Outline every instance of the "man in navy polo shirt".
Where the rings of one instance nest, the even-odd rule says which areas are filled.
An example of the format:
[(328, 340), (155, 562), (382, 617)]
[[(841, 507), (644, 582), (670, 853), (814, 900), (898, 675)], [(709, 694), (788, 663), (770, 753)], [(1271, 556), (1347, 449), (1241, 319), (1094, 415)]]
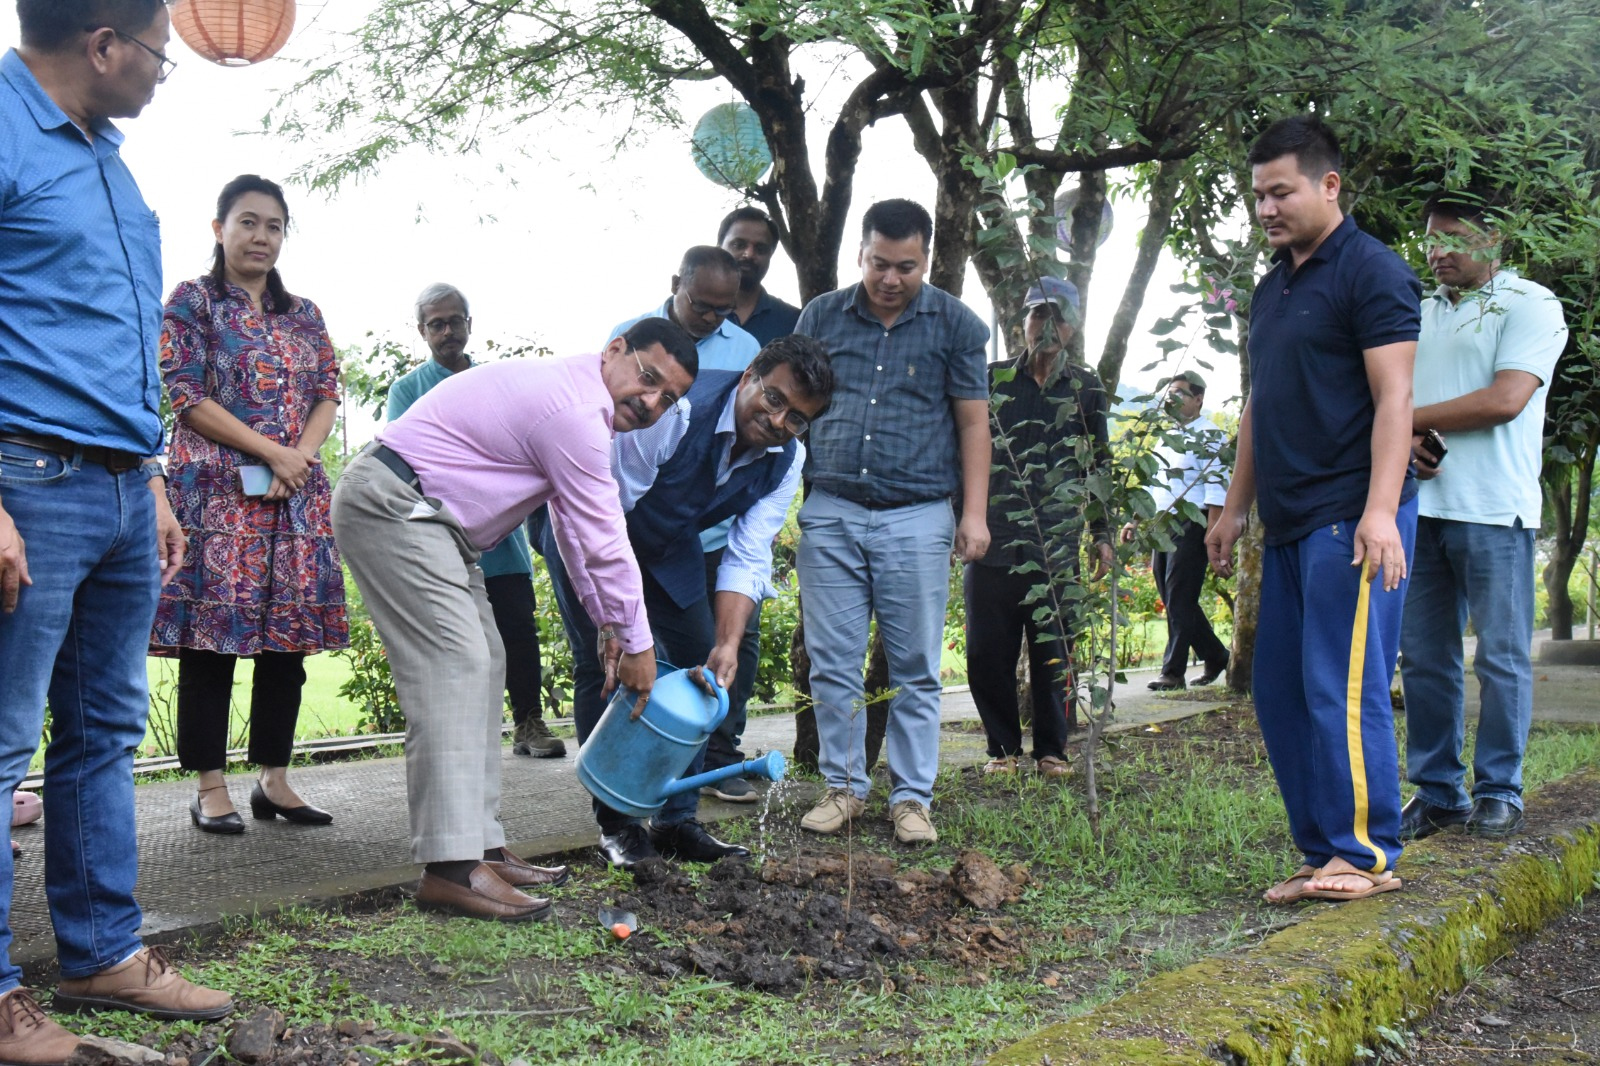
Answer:
[[(119, 153), (123, 135), (110, 120), (138, 116), (168, 73), (169, 16), (161, 0), (24, 0), (17, 7), (23, 45), (0, 58), (0, 795), (11, 796), (38, 748), (48, 699), (52, 725), (44, 767), (44, 876), (62, 980), (52, 1002), (55, 1009), (122, 1009), (178, 1019), (218, 1019), (233, 1009), (229, 995), (190, 984), (169, 964), (161, 949), (141, 946), (132, 761), (148, 720), (147, 642), (161, 585), (181, 567), (185, 540), (169, 506), (157, 456), (163, 444), (157, 355), (162, 317), (159, 224)], [(41, 1014), (11, 961), (0, 955), (0, 1063), (39, 1066), (66, 1061), (78, 1044), (76, 1037)], [(12, 859), (9, 848), (0, 848), (0, 954), (11, 943)]]
[(1416, 487), (1409, 470), (1412, 426), (1412, 368), (1420, 322), (1421, 283), (1401, 258), (1346, 219), (1339, 205), (1341, 158), (1334, 135), (1314, 116), (1294, 116), (1270, 125), (1248, 153), (1257, 213), (1273, 253), (1273, 266), (1255, 289), (1250, 311), (1251, 392), (1240, 423), (1237, 464), (1223, 511), (1206, 538), (1210, 562), (1224, 577), (1232, 573), (1232, 551), (1256, 502), (1266, 538), (1253, 683), (1258, 719), (1304, 865), (1266, 893), (1267, 902), (1284, 903), (1308, 897), (1348, 901), (1401, 887), (1393, 869), (1401, 854), (1399, 777), (1390, 694), (1416, 522)]

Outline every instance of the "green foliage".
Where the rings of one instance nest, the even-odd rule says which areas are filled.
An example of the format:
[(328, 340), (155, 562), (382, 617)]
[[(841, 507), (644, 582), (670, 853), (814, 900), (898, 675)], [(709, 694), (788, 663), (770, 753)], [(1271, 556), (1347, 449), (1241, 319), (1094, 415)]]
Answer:
[(353, 675), (339, 688), (339, 694), (361, 709), (358, 728), (361, 733), (378, 734), (398, 733), (405, 731), (405, 720), (398, 701), (387, 654), (370, 619), (351, 620), (349, 647), (336, 653), (350, 663)]

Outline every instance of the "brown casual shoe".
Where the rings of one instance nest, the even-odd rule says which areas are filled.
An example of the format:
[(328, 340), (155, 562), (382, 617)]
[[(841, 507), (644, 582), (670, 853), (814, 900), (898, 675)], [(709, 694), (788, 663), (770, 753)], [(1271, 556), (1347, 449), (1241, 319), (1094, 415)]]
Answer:
[(1049, 779), (1058, 779), (1066, 777), (1071, 773), (1070, 766), (1064, 758), (1053, 756), (1045, 756), (1037, 760), (1036, 767), (1040, 776)]
[(538, 758), (564, 757), (566, 753), (566, 746), (560, 738), (555, 737), (542, 718), (529, 717), (515, 727), (513, 750), (514, 754)]
[(0, 1064), (7, 1066), (62, 1066), (79, 1044), (79, 1038), (47, 1017), (28, 989), (17, 987), (0, 997)]
[(982, 771), (984, 775), (1000, 775), (1015, 774), (1018, 769), (1018, 760), (1016, 756), (1002, 756), (992, 758), (983, 766)]
[(542, 920), (550, 916), (550, 900), (526, 895), (502, 880), (486, 863), (480, 862), (469, 874), (470, 886), (464, 886), (427, 872), (421, 878), (415, 900), (420, 907), (476, 918), (508, 922), (517, 921)]
[(928, 808), (916, 800), (904, 800), (893, 805), (891, 812), (891, 818), (894, 824), (896, 840), (905, 844), (931, 844), (937, 841), (938, 835), (933, 826)]
[(52, 1008), (59, 1011), (125, 1010), (167, 1020), (215, 1020), (226, 1016), (233, 1011), (233, 1002), (227, 993), (196, 985), (181, 976), (160, 947), (145, 947), (123, 962), (85, 978), (62, 980), (53, 997)]
[(517, 888), (539, 886), (559, 886), (568, 880), (570, 871), (567, 866), (547, 867), (534, 866), (503, 847), (497, 850), (502, 857), (498, 860), (485, 859), (484, 863), (498, 877), (507, 884)]
[(864, 813), (866, 803), (847, 789), (830, 787), (819, 802), (801, 820), (801, 829), (822, 834), (838, 833), (847, 824)]

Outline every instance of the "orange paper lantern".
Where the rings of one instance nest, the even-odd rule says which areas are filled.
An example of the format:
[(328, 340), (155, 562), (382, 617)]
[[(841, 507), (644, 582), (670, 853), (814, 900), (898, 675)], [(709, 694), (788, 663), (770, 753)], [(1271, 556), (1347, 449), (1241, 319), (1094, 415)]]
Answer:
[(283, 47), (294, 29), (295, 0), (177, 0), (170, 11), (173, 30), (196, 53), (218, 65), (243, 66), (269, 59)]

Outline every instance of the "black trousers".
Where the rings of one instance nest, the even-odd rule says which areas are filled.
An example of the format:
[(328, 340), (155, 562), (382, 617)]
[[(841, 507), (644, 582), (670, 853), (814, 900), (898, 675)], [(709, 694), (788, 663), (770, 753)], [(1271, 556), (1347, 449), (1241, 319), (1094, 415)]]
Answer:
[[(747, 723), (748, 704), (752, 694), (759, 665), (761, 604), (757, 603), (752, 611), (739, 647), (736, 678), (729, 692), (730, 702), (728, 715), (708, 741), (705, 758), (705, 770), (711, 770), (743, 762), (745, 757), (739, 746)], [(726, 549), (719, 549), (705, 554), (708, 603), (712, 606), (713, 626), (717, 572)]]
[[(177, 751), (182, 768), (196, 772), (225, 768), (233, 678), (237, 656), (180, 647), (177, 697)], [(289, 765), (305, 679), (304, 653), (264, 652), (255, 658), (250, 710), (249, 761), (261, 766), (285, 766)]]
[(1067, 644), (1058, 638), (1038, 642), (1039, 630), (1032, 617), (1037, 605), (1023, 603), (1039, 576), (1035, 574), (1012, 574), (1007, 567), (992, 567), (970, 562), (964, 569), (963, 584), (967, 613), (967, 639), (966, 654), (969, 687), (984, 727), (991, 757), (1022, 755), (1022, 737), (1016, 682), (1017, 653), (1025, 633), (1028, 641), (1033, 711), (1033, 757), (1063, 757), (1067, 733), (1066, 696), (1071, 662)]
[(540, 645), (535, 612), (536, 606), (531, 574), (512, 573), (485, 577), (485, 590), (505, 649), (506, 665), (506, 691), (510, 698), (513, 721), (519, 725), (528, 718), (542, 719)]
[(1208, 561), (1204, 540), (1206, 527), (1197, 522), (1185, 521), (1171, 551), (1153, 553), (1152, 571), (1158, 591), (1166, 608), (1168, 638), (1163, 661), (1162, 676), (1176, 679), (1184, 677), (1192, 649), (1209, 669), (1221, 666), (1228, 657), (1227, 649), (1215, 634), (1208, 618), (1199, 603)]

